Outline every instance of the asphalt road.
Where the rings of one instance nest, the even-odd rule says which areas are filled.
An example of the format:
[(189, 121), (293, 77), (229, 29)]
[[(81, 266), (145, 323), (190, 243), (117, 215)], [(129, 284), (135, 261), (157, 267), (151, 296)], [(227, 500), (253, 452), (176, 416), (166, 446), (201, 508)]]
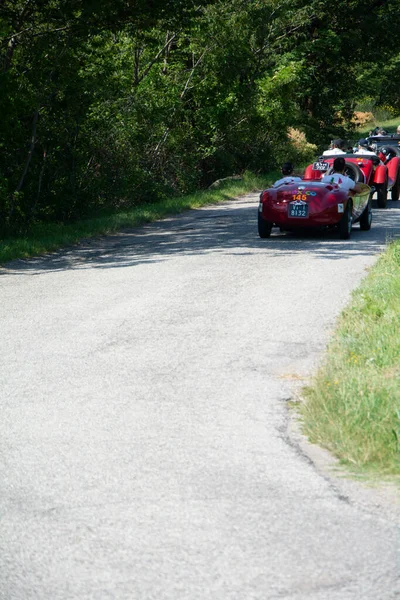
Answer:
[(356, 224), (350, 242), (339, 241), (335, 233), (302, 236), (276, 233), (268, 241), (257, 238), (257, 194), (242, 199), (189, 213), (130, 232), (90, 242), (44, 258), (13, 262), (0, 272), (0, 379), (1, 401), (0, 438), (0, 598), (6, 600), (275, 600), (387, 600), (400, 598), (400, 522), (383, 502), (363, 502), (357, 494), (345, 494), (340, 484), (310, 460), (298, 439), (289, 432), (288, 400), (321, 359), (335, 319), (388, 240), (400, 234), (400, 205), (389, 202), (387, 210), (374, 210), (373, 229), (362, 233)]

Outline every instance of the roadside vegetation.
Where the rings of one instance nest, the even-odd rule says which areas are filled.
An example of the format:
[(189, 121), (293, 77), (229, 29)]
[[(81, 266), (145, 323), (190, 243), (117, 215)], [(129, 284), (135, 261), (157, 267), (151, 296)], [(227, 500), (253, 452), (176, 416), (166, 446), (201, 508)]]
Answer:
[(382, 127), (388, 134), (392, 134), (396, 132), (397, 126), (400, 125), (400, 115), (394, 118), (386, 119), (377, 119), (373, 114), (373, 119), (365, 124), (357, 130), (357, 137), (367, 137), (370, 130), (375, 128), (377, 126)]
[[(280, 176), (280, 171), (271, 170), (267, 173), (256, 174), (247, 170), (239, 176), (229, 176), (216, 181), (206, 189), (200, 189), (185, 195), (176, 194), (163, 199), (137, 202), (133, 201), (124, 209), (104, 210), (91, 218), (60, 221), (35, 221), (24, 231), (11, 235), (0, 235), (0, 265), (12, 260), (26, 258), (53, 251), (61, 247), (79, 243), (80, 240), (95, 236), (106, 235), (122, 229), (136, 227), (185, 210), (223, 201), (252, 191), (264, 189)], [(300, 130), (288, 128), (288, 147), (290, 157), (296, 157), (301, 161), (297, 164), (296, 173), (301, 174), (303, 166), (317, 156), (317, 146), (307, 142), (306, 137)], [(389, 132), (394, 132), (400, 122), (400, 117), (378, 121), (371, 111), (364, 114), (364, 123), (354, 130), (350, 128), (347, 133), (353, 142), (360, 137), (367, 135), (369, 130), (377, 125), (384, 127)], [(391, 114), (386, 110), (381, 116), (386, 117)]]
[(400, 15), (397, 0), (372, 3), (366, 12), (364, 0), (255, 0), (247, 3), (242, 0), (64, 0), (2, 0), (0, 15), (0, 183), (0, 238), (25, 235), (38, 224), (58, 223), (63, 225), (109, 212), (126, 212), (135, 207), (208, 188), (212, 181), (249, 170), (257, 174), (271, 171), (287, 159), (298, 165), (358, 124), (353, 119), (354, 111), (400, 111), (399, 82)]
[(216, 203), (267, 187), (279, 176), (278, 172), (272, 172), (264, 176), (258, 176), (246, 171), (239, 179), (228, 178), (216, 183), (209, 189), (182, 196), (177, 196), (157, 202), (143, 203), (124, 211), (118, 211), (89, 219), (85, 219), (69, 223), (38, 223), (32, 226), (26, 234), (7, 238), (0, 240), (0, 265), (12, 260), (31, 257), (55, 250), (61, 247), (77, 243), (85, 238), (113, 233), (124, 228), (132, 228), (193, 208), (197, 208), (209, 204)]
[[(303, 389), (303, 402), (298, 405), (304, 431), (311, 441), (328, 449), (353, 473), (370, 477), (400, 477), (400, 240), (389, 240), (388, 248), (356, 291), (352, 295), (352, 300), (341, 316), (334, 336), (327, 350), (324, 363), (309, 386)], [(364, 137), (377, 125), (381, 126), (389, 133), (394, 133), (400, 122), (400, 117), (391, 118), (387, 111), (378, 113), (379, 119), (370, 111), (365, 123), (359, 125), (357, 136)]]
[(310, 386), (304, 390), (305, 402), (299, 404), (304, 430), (312, 442), (317, 443), (328, 449), (353, 471), (370, 476), (400, 476), (400, 241), (393, 241), (360, 287), (353, 293), (352, 302), (341, 316), (336, 333), (329, 347), (324, 364)]

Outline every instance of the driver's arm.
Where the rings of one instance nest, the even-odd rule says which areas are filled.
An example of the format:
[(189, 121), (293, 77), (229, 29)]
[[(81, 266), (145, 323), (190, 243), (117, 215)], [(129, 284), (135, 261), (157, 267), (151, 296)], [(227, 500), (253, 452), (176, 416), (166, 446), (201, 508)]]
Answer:
[(350, 191), (356, 194), (357, 194), (361, 193), (362, 189), (360, 185), (361, 184), (356, 183), (355, 185)]

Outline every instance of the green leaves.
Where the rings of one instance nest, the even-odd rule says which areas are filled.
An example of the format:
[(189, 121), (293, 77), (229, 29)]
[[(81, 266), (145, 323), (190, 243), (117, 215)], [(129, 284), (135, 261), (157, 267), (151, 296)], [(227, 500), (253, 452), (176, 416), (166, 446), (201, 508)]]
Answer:
[[(393, 106), (397, 103), (399, 53), (388, 51), (386, 32), (390, 15), (392, 48), (398, 47), (399, 18), (395, 0), (374, 3), (366, 14), (362, 0), (313, 0), (307, 3), (302, 0), (211, 0), (42, 0), (36, 3), (23, 0), (3, 0), (0, 22), (0, 112), (4, 116), (0, 133), (0, 175), (8, 184), (0, 189), (0, 227), (21, 231), (37, 220), (70, 219), (95, 211), (187, 191), (248, 168), (259, 171), (272, 167), (287, 156), (308, 156), (313, 148), (307, 141), (324, 144), (345, 125), (358, 98), (373, 93), (389, 95)], [(16, 212), (13, 196), (19, 185), (21, 193)]]

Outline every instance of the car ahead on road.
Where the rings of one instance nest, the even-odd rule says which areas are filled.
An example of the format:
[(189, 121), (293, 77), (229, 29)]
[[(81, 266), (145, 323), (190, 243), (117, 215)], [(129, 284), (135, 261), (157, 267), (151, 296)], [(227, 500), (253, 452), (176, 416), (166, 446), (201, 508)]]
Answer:
[[(389, 167), (389, 163), (396, 157), (400, 159), (400, 134), (392, 134), (394, 135), (378, 136), (371, 136), (367, 139), (370, 146), (376, 153), (382, 162)], [(392, 188), (392, 200), (396, 200), (399, 198), (400, 184), (399, 182), (396, 188)], [(399, 179), (400, 181), (400, 174)]]
[(390, 153), (395, 156), (400, 156), (400, 134), (390, 134), (382, 136), (371, 136), (367, 138), (368, 144), (377, 154), (379, 156), (382, 150), (388, 150), (389, 152), (384, 152), (382, 158), (383, 162), (389, 161), (391, 159), (386, 155)]
[[(366, 184), (370, 186), (373, 193), (376, 192), (377, 196), (377, 204), (379, 208), (385, 208), (387, 204), (387, 198), (388, 190), (391, 190), (391, 194), (392, 200), (398, 200), (400, 189), (400, 156), (394, 156), (385, 164), (377, 155), (373, 154), (354, 153), (343, 155), (346, 162), (346, 174), (357, 182)], [(328, 155), (322, 157), (317, 161), (307, 167), (305, 171), (304, 179), (311, 180), (319, 180), (327, 172), (332, 168), (334, 160), (338, 155)]]
[(353, 223), (359, 221), (361, 229), (366, 231), (370, 229), (372, 220), (372, 197), (371, 188), (365, 184), (361, 184), (361, 194), (354, 195), (336, 184), (322, 182), (315, 180), (304, 180), (290, 183), (283, 183), (282, 185), (264, 190), (260, 195), (258, 211), (258, 233), (261, 238), (268, 238), (274, 226), (279, 227), (281, 231), (309, 228), (337, 228), (341, 239), (349, 239)]

